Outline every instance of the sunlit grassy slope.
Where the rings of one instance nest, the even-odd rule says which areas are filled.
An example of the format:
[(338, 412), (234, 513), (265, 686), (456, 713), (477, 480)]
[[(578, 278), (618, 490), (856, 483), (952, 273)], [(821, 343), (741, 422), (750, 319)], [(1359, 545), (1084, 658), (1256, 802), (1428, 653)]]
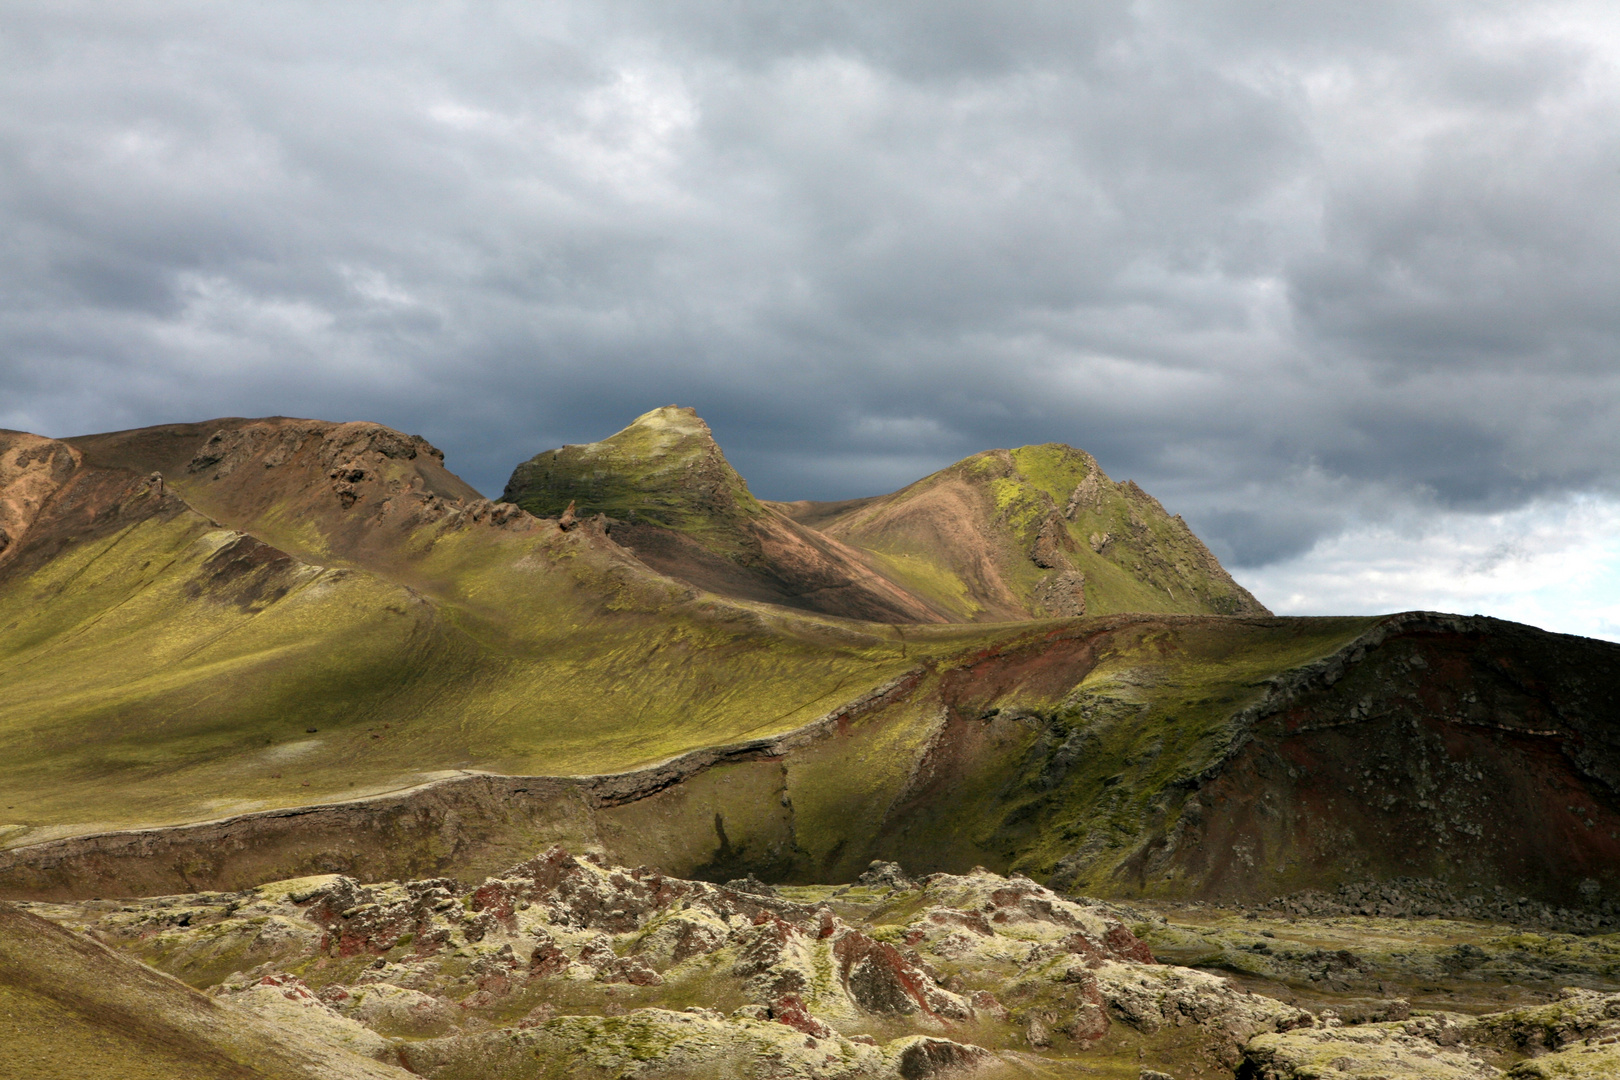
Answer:
[[(399, 534), (384, 573), (280, 558), (257, 563), (242, 553), (255, 543), (191, 510), (175, 516), (142, 519), (113, 534), (73, 544), (32, 573), (0, 585), (0, 760), (0, 818), (9, 844), (109, 827), (182, 821), (397, 788), (455, 769), (554, 774), (618, 770), (703, 746), (795, 727), (916, 663), (920, 650), (956, 648), (953, 631), (936, 632), (932, 647), (894, 632), (718, 603), (640, 569), (587, 530), (563, 532), (550, 522), (503, 530), (455, 517)], [(276, 518), (271, 505), (254, 522)]]
[(581, 515), (603, 513), (618, 520), (647, 522), (693, 536), (709, 549), (733, 554), (744, 550), (739, 526), (748, 519), (764, 517), (767, 512), (724, 458), (707, 425), (692, 410), (670, 406), (649, 411), (606, 440), (544, 451), (515, 469), (503, 497), (538, 515), (556, 518), (572, 503)]
[[(59, 545), (0, 579), (0, 827), (4, 846), (112, 828), (194, 821), (400, 789), (461, 770), (550, 775), (621, 771), (691, 750), (792, 729), (925, 662), (947, 673), (1047, 630), (1028, 624), (888, 627), (718, 598), (653, 572), (587, 522), (572, 528), (477, 502), (424, 442), (372, 425), (278, 420), (213, 422), (72, 440), (98, 484), (81, 497), (124, 502), (34, 527), (33, 552), (53, 528)], [(901, 578), (963, 607), (963, 618), (1022, 613), (1044, 569), (1029, 557), (1084, 570), (1088, 608), (1202, 611), (1210, 597), (1174, 595), (1122, 570), (1118, 560), (1156, 559), (1184, 578), (1202, 546), (1133, 487), (1109, 483), (1088, 457), (1063, 446), (984, 454), (841, 518)], [(1133, 785), (1080, 795), (1076, 784), (1127, 750), (1111, 747), (1059, 787), (1024, 792), (1033, 728), (1013, 724), (935, 764), (938, 722), (968, 690), (936, 672), (929, 691), (895, 706), (872, 753), (794, 765), (795, 807), (795, 860), (831, 869), (878, 842), (861, 829), (899, 813), (921, 844), (964, 843), (996, 862), (1043, 857), (1060, 839), (1023, 834), (995, 808), (1076, 799), (1046, 808), (1043, 830), (1099, 797), (1110, 806)], [(1131, 648), (1164, 654), (1153, 695), (1191, 681), (1203, 701), (1132, 719), (1108, 739), (1135, 738), (1138, 719), (1179, 746), (1233, 710), (1233, 693), (1203, 687), (1281, 668), (1324, 646), (1314, 631), (1216, 628), (1195, 648), (1145, 642)], [(1068, 723), (1085, 669), (1042, 687), (1048, 742)], [(901, 813), (918, 776), (933, 771), (962, 783)], [(673, 444), (713, 446), (697, 419), (674, 413)], [(674, 500), (689, 461), (675, 453), (667, 484)], [(728, 487), (708, 502), (759, 504)], [(1203, 660), (1221, 649), (1246, 650), (1250, 660)], [(148, 469), (163, 474), (167, 487), (138, 486)], [(1082, 544), (1077, 536), (1118, 531), (1119, 539)], [(659, 436), (662, 426), (637, 422), (637, 438)], [(728, 810), (740, 831), (753, 811)]]

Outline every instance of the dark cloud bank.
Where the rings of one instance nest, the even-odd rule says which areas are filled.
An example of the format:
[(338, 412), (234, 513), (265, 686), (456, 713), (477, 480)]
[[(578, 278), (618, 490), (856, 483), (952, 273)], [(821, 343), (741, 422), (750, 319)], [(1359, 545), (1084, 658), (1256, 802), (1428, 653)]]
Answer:
[(61, 434), (228, 414), (371, 418), (428, 435), (481, 490), (497, 492), (512, 464), (544, 447), (602, 437), (645, 409), (672, 401), (697, 406), (760, 495), (833, 498), (888, 490), (974, 450), (1054, 439), (1083, 446), (1184, 513), (1237, 568), (1288, 559), (1353, 525), (1406, 514), (1499, 512), (1579, 493), (1613, 496), (1620, 463), (1620, 23), (1609, 6), (1455, 3), (836, 4), (592, 3), (537, 5), (0, 3), (0, 425)]

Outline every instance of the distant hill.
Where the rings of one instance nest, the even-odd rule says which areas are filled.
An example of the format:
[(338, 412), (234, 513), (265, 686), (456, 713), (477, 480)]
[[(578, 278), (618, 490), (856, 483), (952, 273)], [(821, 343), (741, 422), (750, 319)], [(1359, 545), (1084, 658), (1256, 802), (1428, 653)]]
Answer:
[(1086, 453), (1056, 443), (980, 453), (888, 496), (834, 503), (773, 503), (756, 500), (693, 410), (671, 406), (649, 412), (604, 441), (545, 451), (516, 468), (502, 496), (538, 516), (605, 514), (609, 535), (664, 573), (720, 594), (882, 622), (989, 622), (1120, 612), (1266, 614), (1265, 608), (1233, 580), (1186, 525), (1133, 483), (1115, 484)]
[(1133, 482), (1113, 483), (1089, 454), (1059, 443), (979, 453), (890, 495), (846, 503), (780, 504), (780, 510), (863, 552), (888, 575), (961, 621), (1143, 612), (1249, 615), (1269, 613), (1254, 597), (1236, 583), (1189, 528)]

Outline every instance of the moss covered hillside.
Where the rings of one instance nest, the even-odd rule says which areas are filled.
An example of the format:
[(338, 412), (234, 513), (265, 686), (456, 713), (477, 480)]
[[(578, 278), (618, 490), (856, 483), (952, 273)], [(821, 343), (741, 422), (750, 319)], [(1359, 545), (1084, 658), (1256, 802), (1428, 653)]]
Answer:
[(691, 490), (742, 524), (753, 562), (719, 554), (695, 540), (678, 476), (724, 466), (705, 429), (688, 411), (658, 410), (633, 424), (601, 459), (643, 481), (663, 525), (581, 513), (548, 518), (477, 497), (426, 442), (376, 425), (271, 418), (179, 425), (66, 440), (0, 433), (0, 808), (0, 895), (118, 895), (130, 889), (238, 888), (272, 876), (338, 870), (364, 877), (485, 871), (550, 841), (605, 848), (626, 861), (712, 879), (846, 880), (875, 857), (928, 869), (1008, 868), (1096, 894), (1254, 898), (1381, 874), (1494, 883), (1562, 905), (1620, 885), (1614, 850), (1618, 647), (1486, 620), (1424, 614), (1341, 620), (1208, 613), (1252, 604), (1178, 520), (1068, 446), (982, 453), (891, 496), (832, 507), (757, 503), (738, 480)]
[(669, 406), (645, 413), (621, 431), (602, 441), (542, 452), (516, 468), (502, 497), (538, 516), (600, 516), (606, 531), (647, 565), (667, 575), (718, 595), (867, 621), (904, 624), (954, 621), (949, 611), (913, 593), (853, 549), (795, 521), (756, 499), (724, 456), (706, 424), (689, 408)]
[(859, 502), (816, 522), (825, 534), (867, 552), (886, 573), (960, 620), (990, 620), (1046, 615), (1096, 615), (1129, 612), (1264, 614), (1266, 609), (1231, 577), (1179, 516), (1173, 516), (1134, 482), (1112, 482), (1091, 455), (1060, 443), (981, 452), (889, 496)]
[(768, 513), (725, 458), (706, 423), (690, 408), (667, 406), (643, 414), (621, 431), (599, 442), (566, 446), (541, 453), (515, 468), (502, 497), (540, 517), (558, 517), (572, 504), (580, 516), (601, 514), (633, 524), (643, 522), (697, 537), (708, 547), (733, 553), (741, 552), (739, 525)]
[(589, 524), (567, 529), (509, 507), (447, 497), (439, 458), (382, 427), (282, 421), (236, 421), (69, 444), (16, 435), (0, 438), (11, 540), (0, 559), (0, 806), (0, 843), (8, 846), (111, 828), (190, 821), (400, 789), (465, 770), (547, 775), (618, 771), (704, 746), (791, 729), (893, 677), (930, 652), (963, 648), (961, 630), (925, 636), (721, 601), (654, 573)]
[(610, 533), (655, 568), (713, 592), (885, 622), (987, 622), (1112, 613), (1266, 614), (1264, 607), (1232, 579), (1185, 523), (1132, 482), (1113, 483), (1090, 455), (1059, 443), (988, 451), (967, 459), (891, 495), (839, 503), (761, 503), (725, 459), (708, 426), (691, 410), (671, 406), (648, 412), (606, 440), (542, 452), (514, 470), (503, 497), (540, 516), (604, 514)]

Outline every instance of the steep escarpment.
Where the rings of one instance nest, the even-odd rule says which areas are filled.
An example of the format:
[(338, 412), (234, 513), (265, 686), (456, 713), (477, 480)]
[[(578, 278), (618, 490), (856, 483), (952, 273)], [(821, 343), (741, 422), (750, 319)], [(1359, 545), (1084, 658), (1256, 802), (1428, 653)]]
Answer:
[(1145, 845), (1126, 869), (1144, 889), (1185, 876), (1200, 881), (1202, 895), (1252, 898), (1366, 878), (1416, 877), (1505, 890), (1572, 907), (1591, 907), (1620, 889), (1620, 646), (1482, 618), (1420, 614), (1389, 619), (1325, 663), (1284, 679), (1244, 724), (1224, 761), (1194, 788), (1176, 823)]
[[(771, 788), (784, 758), (847, 731), (851, 724), (913, 694), (924, 672), (915, 668), (799, 728), (774, 736), (696, 750), (643, 769), (598, 775), (513, 777), (463, 771), (407, 790), (350, 800), (236, 815), (222, 820), (170, 827), (104, 832), (34, 843), (0, 851), (0, 897), (69, 899), (94, 894), (145, 895), (178, 890), (235, 889), (290, 875), (341, 871), (367, 881), (414, 875), (488, 873), (538, 844), (601, 846), (606, 839), (622, 857), (650, 860), (681, 870), (712, 865), (716, 830), (730, 856), (771, 873), (793, 858), (793, 844), (782, 845), (776, 806), (788, 806)], [(725, 814), (731, 815), (731, 836), (725, 837)], [(776, 805), (753, 804), (763, 795)]]
[[(1365, 620), (1231, 620), (1139, 616), (1019, 630), (954, 645), (908, 638), (912, 666), (891, 680), (780, 736), (712, 747), (649, 768), (596, 777), (478, 776), (445, 779), (414, 791), (291, 811), (266, 811), (190, 828), (101, 835), (22, 846), (0, 857), (0, 880), (9, 896), (52, 895), (241, 886), (271, 875), (336, 870), (364, 877), (394, 874), (482, 872), (516, 848), (554, 841), (599, 844), (623, 859), (720, 880), (753, 872), (778, 880), (836, 880), (880, 856), (944, 870), (1021, 865), (1045, 873), (1097, 824), (1124, 816), (1116, 800), (1128, 790), (1133, 816), (1176, 769), (1203, 768), (1233, 710), (1260, 695), (1250, 685), (1330, 653), (1367, 626)], [(1096, 754), (1080, 754), (1063, 703), (1098, 670), (1110, 671), (1133, 659), (1149, 659), (1164, 671), (1154, 722), (1112, 728)], [(1160, 761), (1136, 745), (1168, 734), (1172, 753)], [(1108, 779), (1122, 759), (1138, 764), (1127, 786)], [(1185, 702), (1201, 702), (1195, 714), (1174, 715)]]
[[(902, 858), (939, 869), (970, 863), (1021, 870), (1063, 888), (1104, 895), (1256, 901), (1353, 882), (1423, 879), (1470, 893), (1493, 890), (1620, 920), (1620, 908), (1602, 906), (1619, 885), (1620, 646), (1483, 618), (1413, 613), (1379, 619), (1225, 620), (1178, 617), (1085, 621), (1072, 632), (983, 651), (939, 667), (927, 701), (915, 701), (910, 754), (897, 754), (899, 738), (871, 733), (871, 751), (841, 748), (837, 760), (860, 762), (862, 777), (894, 777), (820, 817), (830, 868), (850, 857)], [(810, 793), (794, 793), (801, 846), (818, 851)], [(882, 822), (866, 843), (832, 823), (855, 809)], [(837, 784), (831, 753), (824, 783)]]
[(1484, 618), (1414, 613), (1375, 620), (1131, 620), (1090, 643), (1006, 651), (941, 675), (942, 718), (915, 787), (889, 809), (890, 851), (945, 854), (963, 830), (977, 841), (986, 865), (1010, 865), (1067, 888), (1109, 895), (1261, 901), (1300, 890), (1363, 881), (1428, 880), (1469, 892), (1496, 890), (1618, 919), (1620, 909), (1601, 906), (1619, 885), (1620, 784), (1620, 647)]

